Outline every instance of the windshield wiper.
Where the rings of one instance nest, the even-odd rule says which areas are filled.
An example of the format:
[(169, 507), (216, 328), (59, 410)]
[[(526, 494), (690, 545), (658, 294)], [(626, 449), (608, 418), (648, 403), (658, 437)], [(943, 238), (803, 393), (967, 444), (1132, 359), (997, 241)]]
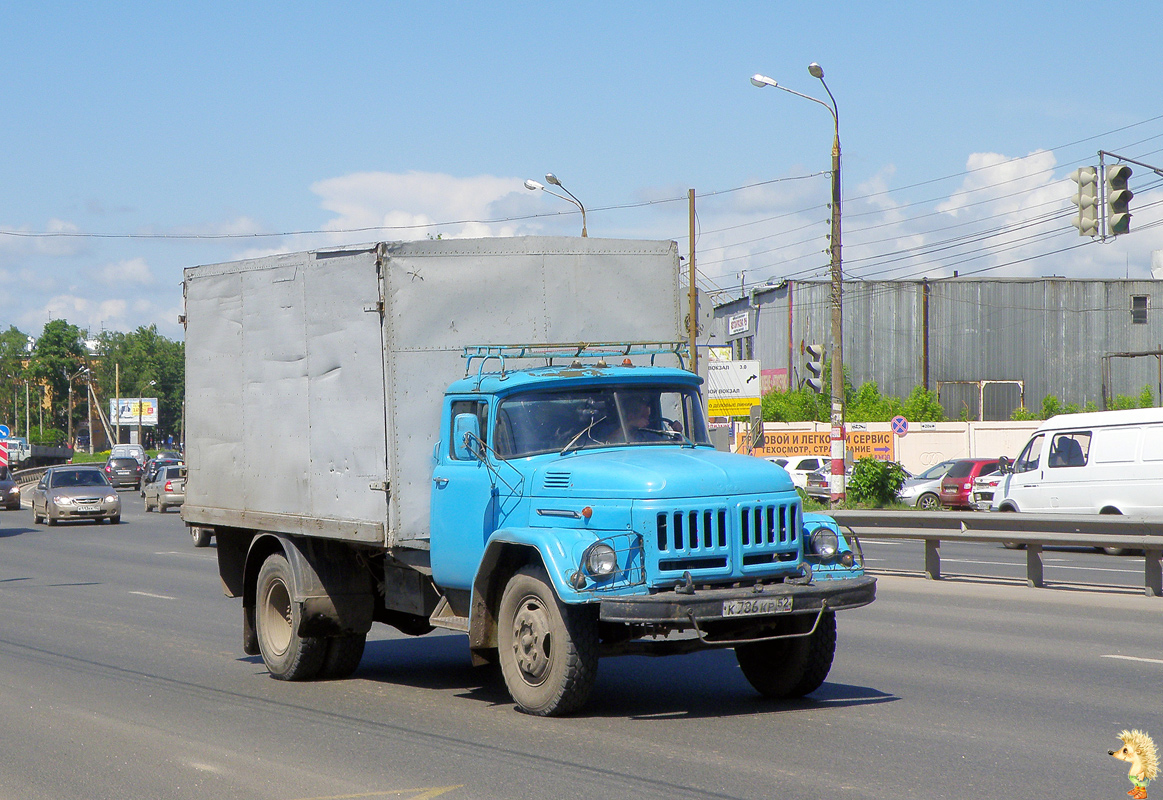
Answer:
[(604, 417), (594, 419), (584, 428), (570, 440), (560, 452), (559, 455), (563, 455), (567, 454), (583, 435), (588, 435), (596, 424), (606, 419), (606, 417)]

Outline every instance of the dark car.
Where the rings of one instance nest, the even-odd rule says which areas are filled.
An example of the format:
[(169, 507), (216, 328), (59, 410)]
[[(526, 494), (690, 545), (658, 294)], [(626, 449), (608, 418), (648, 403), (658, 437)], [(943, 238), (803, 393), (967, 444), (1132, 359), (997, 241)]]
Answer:
[(21, 507), (21, 494), (20, 489), (7, 466), (0, 466), (0, 503), (6, 508), (10, 510), (19, 510)]
[(104, 468), (104, 472), (110, 483), (116, 488), (128, 487), (139, 488), (143, 477), (143, 468), (136, 458), (130, 457), (109, 457)]
[(960, 459), (955, 462), (941, 482), (941, 503), (943, 507), (949, 508), (968, 509), (972, 507), (971, 493), (974, 479), (980, 476), (998, 472), (998, 458), (975, 458), (973, 459)]
[(30, 504), (32, 508), (34, 524), (44, 520), (51, 526), (62, 520), (91, 520), (99, 523), (103, 518), (114, 524), (120, 523), (121, 514), (121, 501), (103, 470), (95, 466), (75, 465), (63, 465), (48, 468), (39, 482), (30, 492)]

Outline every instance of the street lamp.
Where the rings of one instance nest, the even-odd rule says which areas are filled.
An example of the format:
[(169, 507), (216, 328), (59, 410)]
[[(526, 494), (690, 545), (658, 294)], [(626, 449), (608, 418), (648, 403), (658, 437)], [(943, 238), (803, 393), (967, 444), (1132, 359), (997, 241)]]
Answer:
[(842, 349), (842, 268), (841, 245), (841, 151), (839, 135), (838, 110), (834, 97), (824, 80), (824, 70), (814, 61), (807, 67), (811, 76), (820, 80), (830, 99), (831, 104), (780, 85), (771, 78), (758, 74), (751, 77), (751, 83), (757, 87), (772, 86), (824, 106), (832, 116), (835, 130), (832, 153), (831, 215), (830, 251), (831, 259), (831, 347), (832, 352), (831, 399), (831, 501), (836, 502), (844, 499), (845, 452), (844, 429), (845, 406)]
[(547, 173), (545, 177), (547, 182), (558, 187), (568, 195), (567, 197), (549, 190), (543, 184), (531, 179), (527, 180), (523, 183), (527, 189), (533, 191), (540, 190), (559, 198), (573, 203), (580, 209), (582, 216), (582, 237), (587, 237), (586, 213), (583, 205), (569, 190), (564, 187), (556, 176), (552, 173)]
[(73, 420), (72, 416), (73, 410), (73, 383), (76, 378), (81, 375), (89, 372), (88, 367), (81, 367), (78, 371), (69, 376), (68, 383), (67, 442), (72, 447), (73, 433)]

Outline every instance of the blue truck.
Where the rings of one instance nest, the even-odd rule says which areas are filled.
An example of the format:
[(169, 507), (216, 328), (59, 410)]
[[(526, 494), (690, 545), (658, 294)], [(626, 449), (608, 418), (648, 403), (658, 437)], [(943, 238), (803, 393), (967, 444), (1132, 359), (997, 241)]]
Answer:
[(744, 676), (760, 693), (775, 698), (799, 697), (820, 687), (830, 670), (836, 645), (836, 612), (873, 602), (876, 580), (865, 574), (859, 548), (827, 516), (806, 514), (787, 472), (763, 459), (717, 451), (710, 441), (698, 375), (688, 370), (680, 326), (677, 248), (673, 242), (532, 238), (385, 243), (191, 268), (186, 271), (187, 495), (182, 514), (197, 545), (214, 540), (225, 593), (242, 599), (244, 652), (261, 656), (271, 676), (289, 681), (346, 677), (358, 668), (373, 621), (416, 636), (441, 628), (465, 633), (473, 664), (498, 664), (517, 708), (533, 715), (565, 715), (586, 706), (601, 656), (682, 654), (708, 648), (733, 648)]

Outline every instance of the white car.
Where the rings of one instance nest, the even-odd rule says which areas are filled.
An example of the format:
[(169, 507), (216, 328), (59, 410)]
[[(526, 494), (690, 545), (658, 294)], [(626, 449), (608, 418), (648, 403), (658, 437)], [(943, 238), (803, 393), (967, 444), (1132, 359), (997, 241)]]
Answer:
[(980, 511), (988, 511), (997, 509), (994, 500), (999, 484), (1005, 476), (999, 472), (978, 476), (973, 479), (970, 497), (970, 504), (973, 509)]
[(802, 456), (787, 458), (787, 463), (782, 465), (789, 474), (795, 486), (807, 490), (807, 479), (809, 474), (822, 469), (830, 473), (830, 459), (822, 457), (806, 457)]

